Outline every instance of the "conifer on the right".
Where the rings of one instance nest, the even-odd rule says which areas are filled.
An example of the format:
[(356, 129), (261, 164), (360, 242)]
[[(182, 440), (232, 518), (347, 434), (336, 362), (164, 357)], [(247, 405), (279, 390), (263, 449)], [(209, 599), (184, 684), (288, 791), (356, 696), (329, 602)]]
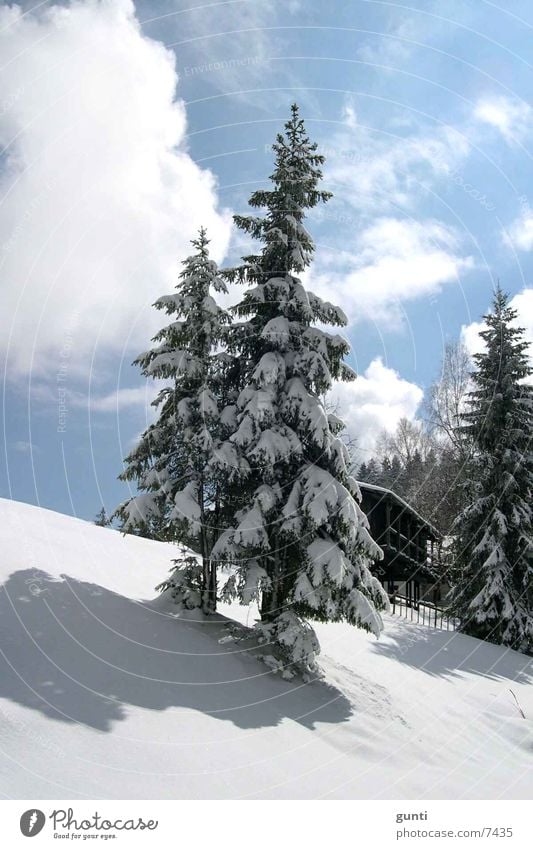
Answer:
[(495, 294), (492, 311), (484, 317), (485, 327), (480, 334), (485, 343), (485, 350), (474, 356), (477, 368), (472, 375), (473, 387), (468, 396), (468, 409), (464, 416), (464, 430), (473, 448), (465, 491), (469, 502), (456, 521), (456, 563), (459, 579), (453, 592), (452, 605), (462, 631), (476, 637), (526, 652), (533, 651), (533, 540), (531, 499), (533, 484), (533, 458), (531, 447), (533, 408), (533, 388), (528, 380), (532, 373), (528, 360), (528, 344), (524, 337), (524, 330), (516, 325), (517, 312), (509, 306), (507, 296), (499, 287)]

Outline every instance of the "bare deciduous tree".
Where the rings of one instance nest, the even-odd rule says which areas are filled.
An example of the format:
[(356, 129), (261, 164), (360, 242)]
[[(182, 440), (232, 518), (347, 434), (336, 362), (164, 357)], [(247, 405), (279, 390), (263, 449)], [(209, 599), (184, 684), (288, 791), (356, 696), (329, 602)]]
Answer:
[(469, 388), (472, 365), (466, 348), (461, 340), (454, 340), (446, 343), (443, 357), (441, 375), (429, 388), (425, 405), (425, 411), (429, 428), (438, 435), (444, 437), (461, 458), (467, 450), (465, 435), (461, 427), (462, 417), (465, 409), (466, 397)]
[(383, 430), (377, 441), (376, 453), (381, 462), (387, 457), (398, 456), (403, 466), (409, 465), (414, 459), (417, 454), (422, 461), (426, 460), (431, 451), (435, 448), (433, 436), (425, 429), (423, 422), (417, 420), (411, 421), (403, 416), (399, 421), (396, 429), (393, 434)]

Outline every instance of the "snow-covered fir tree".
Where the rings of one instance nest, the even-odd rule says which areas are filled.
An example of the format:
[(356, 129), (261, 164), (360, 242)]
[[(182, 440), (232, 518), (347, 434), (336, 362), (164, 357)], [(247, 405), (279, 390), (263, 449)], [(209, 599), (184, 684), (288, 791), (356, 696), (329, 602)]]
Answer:
[(346, 325), (343, 311), (306, 290), (298, 276), (311, 264), (315, 245), (304, 224), (306, 210), (328, 200), (331, 194), (320, 189), (322, 157), (308, 137), (297, 107), (293, 105), (290, 119), (272, 147), (276, 156), (271, 188), (252, 193), (250, 206), (264, 211), (262, 215), (235, 216), (236, 225), (263, 245), (258, 253), (244, 257), (242, 265), (225, 272), (227, 278), (250, 285), (234, 311), (241, 320), (232, 326), (228, 349), (240, 362), (242, 387), (235, 406), (234, 432), (227, 442), (238, 449), (241, 460), (243, 501), (233, 524), (218, 540), (213, 554), (233, 567), (223, 593), (227, 598), (237, 597), (246, 604), (255, 599), (260, 603), (261, 622), (256, 625), (261, 642), (272, 647), (265, 660), (286, 676), (317, 671), (315, 658), (319, 650), (317, 638), (305, 619), (348, 622), (379, 634), (382, 624), (378, 610), (387, 607), (387, 596), (369, 568), (383, 553), (371, 538), (368, 522), (359, 505), (360, 493), (355, 479), (347, 472), (348, 453), (339, 435), (344, 425), (336, 415), (327, 413), (322, 399), (334, 380), (352, 380), (356, 375), (343, 361), (350, 349), (345, 339), (316, 325)]
[(460, 577), (453, 594), (453, 608), (460, 621), (462, 630), (472, 636), (527, 652), (533, 651), (533, 541), (531, 500), (533, 485), (533, 456), (531, 450), (533, 414), (533, 387), (526, 381), (532, 371), (528, 364), (527, 348), (522, 329), (516, 326), (517, 312), (509, 307), (507, 295), (498, 288), (495, 294), (492, 311), (484, 317), (486, 328), (480, 332), (486, 349), (475, 356), (476, 368), (472, 376), (473, 388), (469, 395), (464, 427), (473, 447), (465, 493), (469, 502), (454, 524), (457, 535), (456, 566)]
[(102, 506), (101, 510), (97, 514), (94, 521), (94, 524), (101, 527), (106, 527), (110, 525), (112, 520), (108, 516), (104, 506)]
[(207, 613), (216, 607), (216, 566), (211, 557), (211, 550), (220, 532), (223, 508), (220, 483), (222, 477), (228, 490), (228, 469), (222, 470), (227, 460), (230, 472), (235, 464), (235, 456), (220, 455), (218, 449), (225, 436), (224, 416), (227, 355), (217, 350), (229, 321), (227, 313), (215, 302), (212, 292), (226, 292), (226, 286), (214, 261), (210, 260), (206, 232), (202, 227), (197, 238), (191, 242), (196, 251), (184, 261), (175, 293), (159, 298), (153, 305), (174, 319), (153, 338), (156, 345), (135, 360), (144, 375), (165, 382), (153, 403), (158, 412), (157, 420), (144, 431), (138, 444), (126, 459), (121, 480), (135, 480), (141, 491), (118, 508), (125, 531), (156, 526), (163, 537), (182, 544), (182, 555), (176, 559), (171, 576), (157, 589), (169, 590), (177, 603), (188, 608), (200, 607)]

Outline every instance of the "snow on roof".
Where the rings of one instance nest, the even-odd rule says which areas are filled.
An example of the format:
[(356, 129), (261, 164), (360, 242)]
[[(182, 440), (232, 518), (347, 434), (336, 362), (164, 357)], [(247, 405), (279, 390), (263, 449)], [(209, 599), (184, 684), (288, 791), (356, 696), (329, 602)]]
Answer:
[(381, 493), (390, 496), (405, 508), (416, 518), (427, 527), (439, 540), (442, 536), (440, 531), (426, 519), (422, 516), (409, 504), (400, 496), (393, 491), (384, 487), (377, 485), (361, 481), (357, 481), (360, 488)]

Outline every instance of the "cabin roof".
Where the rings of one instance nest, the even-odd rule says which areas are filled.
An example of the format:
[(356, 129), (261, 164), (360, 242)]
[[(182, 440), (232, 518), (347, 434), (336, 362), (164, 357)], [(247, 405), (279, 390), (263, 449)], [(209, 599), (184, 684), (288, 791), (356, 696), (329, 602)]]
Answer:
[(407, 502), (393, 491), (384, 487), (361, 481), (357, 481), (361, 490), (372, 491), (382, 495), (385, 498), (389, 498), (399, 504), (429, 530), (430, 534), (436, 539), (442, 539), (442, 534), (438, 529), (422, 516)]

